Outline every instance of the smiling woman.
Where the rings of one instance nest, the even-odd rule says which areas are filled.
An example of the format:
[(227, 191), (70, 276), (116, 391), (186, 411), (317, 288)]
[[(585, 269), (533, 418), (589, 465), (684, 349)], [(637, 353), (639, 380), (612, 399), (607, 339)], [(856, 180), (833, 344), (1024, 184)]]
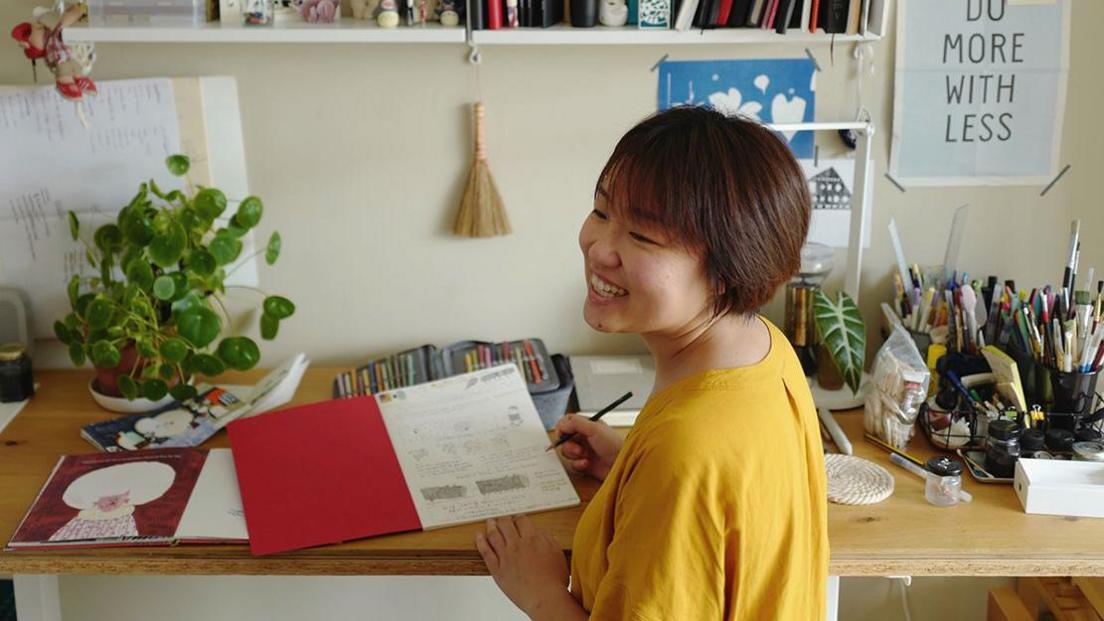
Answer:
[(579, 232), (587, 289), (583, 318), (598, 331), (639, 333), (655, 359), (657, 384), (625, 441), (605, 425), (568, 415), (556, 426), (559, 432), (577, 434), (561, 450), (573, 469), (604, 481), (578, 523), (573, 548), (570, 595), (566, 589), (568, 572), (560, 552), (524, 518), (491, 522), (476, 543), (501, 589), (533, 619), (823, 619), (827, 560), (825, 474), (815, 411), (801, 367), (784, 336), (756, 312), (799, 267), (800, 249), (808, 229), (810, 200), (801, 170), (783, 142), (761, 125), (701, 108), (676, 108), (646, 119), (623, 136), (598, 179), (593, 207)]

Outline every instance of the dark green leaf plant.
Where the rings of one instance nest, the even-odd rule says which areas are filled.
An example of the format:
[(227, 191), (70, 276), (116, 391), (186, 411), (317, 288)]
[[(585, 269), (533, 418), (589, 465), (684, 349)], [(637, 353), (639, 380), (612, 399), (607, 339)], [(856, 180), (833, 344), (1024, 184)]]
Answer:
[[(100, 369), (118, 367), (128, 346), (136, 348), (137, 359), (130, 369), (122, 369), (118, 381), (119, 390), (128, 400), (143, 397), (157, 401), (168, 393), (177, 399), (188, 399), (197, 393), (190, 381), (195, 375), (216, 376), (227, 369), (248, 370), (260, 362), (259, 346), (249, 337), (222, 333), (232, 323), (223, 299), (228, 289), (248, 289), (262, 297), (261, 338), (275, 339), (281, 321), (291, 316), (296, 309), (291, 300), (250, 287), (226, 285), (227, 267), (238, 259), (243, 249), (241, 238), (259, 223), (263, 212), (262, 200), (253, 196), (243, 199), (225, 227), (215, 224), (229, 204), (223, 191), (202, 186), (194, 192), (162, 191), (153, 180), (142, 184), (131, 202), (120, 211), (115, 222), (99, 226), (92, 236), (92, 244), (81, 235), (79, 218), (71, 210), (68, 214), (70, 234), (85, 245), (87, 262), (99, 271), (99, 276), (83, 279), (76, 275), (66, 285), (71, 312), (53, 325), (57, 337), (67, 346), (71, 360), (79, 366), (88, 361)], [(253, 255), (264, 253), (266, 264), (273, 265), (281, 251), (281, 237), (274, 231), (265, 247)], [(184, 176), (191, 166), (188, 156), (174, 155), (166, 159), (167, 168), (174, 176)]]

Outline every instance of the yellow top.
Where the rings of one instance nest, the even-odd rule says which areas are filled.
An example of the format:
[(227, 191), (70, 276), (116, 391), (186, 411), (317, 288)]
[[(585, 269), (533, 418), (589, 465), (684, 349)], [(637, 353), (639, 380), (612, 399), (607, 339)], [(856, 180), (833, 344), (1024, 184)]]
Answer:
[(807, 384), (795, 354), (778, 328), (765, 321), (771, 334), (771, 350), (763, 360), (748, 367), (712, 370), (686, 378), (653, 395), (641, 412), (609, 474), (579, 520), (573, 543), (572, 591), (593, 619), (634, 621), (768, 619), (805, 621), (824, 618), (828, 560), (826, 480), (817, 416)]

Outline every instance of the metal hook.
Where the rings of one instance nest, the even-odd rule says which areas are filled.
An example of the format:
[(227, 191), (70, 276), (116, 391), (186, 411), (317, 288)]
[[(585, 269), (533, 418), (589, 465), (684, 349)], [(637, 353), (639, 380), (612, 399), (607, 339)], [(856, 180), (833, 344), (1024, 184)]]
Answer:
[(468, 62), (472, 64), (477, 65), (481, 63), (482, 59), (478, 46), (473, 44), (469, 43), (470, 51), (468, 57)]

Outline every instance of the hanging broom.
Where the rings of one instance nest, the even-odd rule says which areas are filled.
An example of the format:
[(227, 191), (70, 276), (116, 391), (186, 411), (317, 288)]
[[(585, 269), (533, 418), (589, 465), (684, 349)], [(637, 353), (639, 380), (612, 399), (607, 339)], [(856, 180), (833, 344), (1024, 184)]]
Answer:
[(512, 233), (502, 200), (488, 166), (484, 145), (484, 105), (480, 102), (474, 104), (475, 132), (475, 143), (474, 158), (470, 168), (468, 180), (460, 205), (454, 227), (454, 234), (469, 237), (490, 237)]

